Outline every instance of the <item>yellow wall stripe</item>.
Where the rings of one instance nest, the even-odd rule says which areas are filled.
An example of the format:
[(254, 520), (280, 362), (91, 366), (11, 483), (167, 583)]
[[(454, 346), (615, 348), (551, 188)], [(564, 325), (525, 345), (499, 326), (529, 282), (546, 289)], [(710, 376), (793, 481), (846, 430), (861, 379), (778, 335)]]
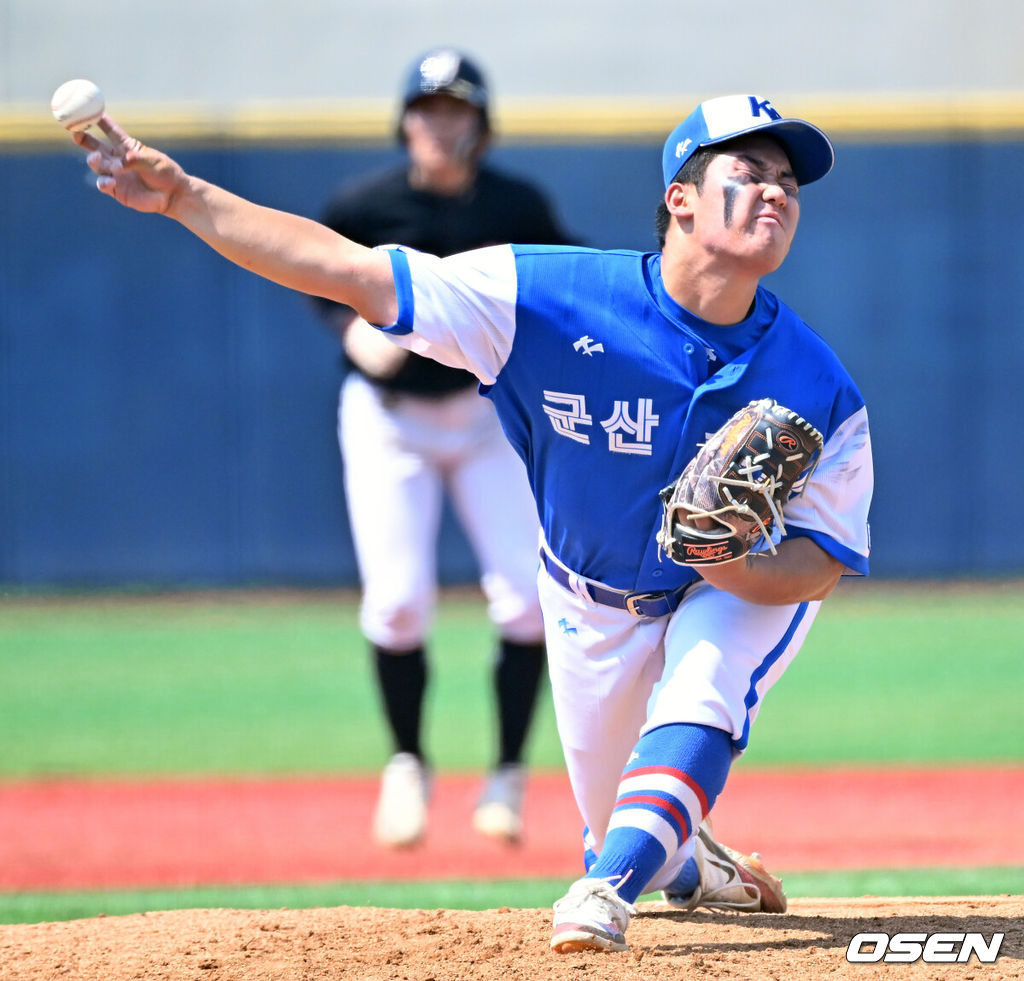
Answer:
[[(157, 143), (240, 144), (388, 144), (393, 138), (396, 111), (391, 99), (372, 102), (270, 102), (223, 108), (208, 105), (126, 102), (109, 108), (134, 136)], [(836, 138), (871, 142), (899, 139), (1024, 138), (1024, 92), (997, 93), (915, 96), (900, 95), (792, 97), (774, 99), (786, 114), (810, 119)], [(510, 142), (660, 141), (680, 119), (681, 111), (699, 102), (699, 95), (670, 100), (600, 99), (505, 101), (495, 113), (495, 127), (501, 139)], [(68, 140), (45, 105), (19, 104), (0, 105), (0, 148), (56, 146)]]

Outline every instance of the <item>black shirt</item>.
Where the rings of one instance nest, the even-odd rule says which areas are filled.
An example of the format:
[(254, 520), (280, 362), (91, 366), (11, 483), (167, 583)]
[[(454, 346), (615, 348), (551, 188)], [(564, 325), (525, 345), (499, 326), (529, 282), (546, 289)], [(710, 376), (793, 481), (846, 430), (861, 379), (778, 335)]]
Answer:
[[(482, 165), (470, 190), (454, 197), (411, 188), (406, 167), (363, 178), (346, 185), (330, 200), (321, 222), (348, 238), (366, 246), (403, 245), (442, 257), (494, 244), (570, 244), (570, 240), (558, 222), (543, 192), (523, 180), (509, 176)], [(394, 377), (372, 380), (389, 391), (423, 395), (442, 395), (477, 384), (476, 378), (469, 373), (411, 353)]]

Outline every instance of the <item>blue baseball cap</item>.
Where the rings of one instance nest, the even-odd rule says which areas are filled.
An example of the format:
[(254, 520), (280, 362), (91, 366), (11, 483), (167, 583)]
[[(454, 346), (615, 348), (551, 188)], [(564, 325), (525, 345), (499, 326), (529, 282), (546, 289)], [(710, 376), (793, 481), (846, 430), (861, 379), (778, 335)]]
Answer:
[(746, 134), (762, 132), (770, 133), (785, 148), (799, 185), (805, 185), (824, 177), (832, 168), (836, 155), (829, 139), (819, 128), (804, 120), (784, 117), (775, 109), (769, 100), (755, 95), (730, 95), (711, 99), (702, 103), (672, 131), (665, 144), (661, 158), (666, 189), (685, 162), (700, 148), (721, 143)]

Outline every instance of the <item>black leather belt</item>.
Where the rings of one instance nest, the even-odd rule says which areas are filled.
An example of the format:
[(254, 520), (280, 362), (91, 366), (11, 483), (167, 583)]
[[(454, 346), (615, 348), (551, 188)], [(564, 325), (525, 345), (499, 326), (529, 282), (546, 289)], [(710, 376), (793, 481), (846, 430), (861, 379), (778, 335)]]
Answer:
[(570, 591), (575, 591), (570, 580), (575, 579), (578, 587), (582, 587), (595, 603), (626, 611), (635, 617), (654, 618), (666, 615), (677, 609), (686, 590), (693, 583), (688, 583), (674, 591), (651, 592), (632, 592), (613, 589), (575, 575), (558, 563), (545, 549), (541, 549), (540, 556), (545, 569), (554, 580)]

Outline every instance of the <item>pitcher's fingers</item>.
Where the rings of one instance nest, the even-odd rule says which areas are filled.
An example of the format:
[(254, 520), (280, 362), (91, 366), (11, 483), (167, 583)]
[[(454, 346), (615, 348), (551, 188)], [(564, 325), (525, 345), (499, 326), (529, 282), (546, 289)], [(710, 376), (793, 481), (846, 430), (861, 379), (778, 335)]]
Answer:
[(97, 177), (96, 182), (96, 186), (98, 190), (112, 197), (117, 201), (116, 191), (117, 183), (114, 177), (102, 175)]
[[(144, 162), (143, 157), (144, 144), (138, 139), (127, 134), (112, 118), (105, 116), (100, 119), (100, 124), (109, 135), (113, 143), (113, 154), (121, 160), (125, 167), (130, 167), (140, 160)], [(108, 125), (103, 126), (104, 120)]]
[[(104, 113), (96, 123), (112, 140), (113, 145), (124, 144), (133, 144), (139, 142), (130, 139), (117, 122)], [(83, 130), (70, 134), (77, 145), (88, 151), (94, 151), (102, 149), (111, 150), (112, 146), (97, 137), (89, 130)]]
[(105, 144), (99, 143), (96, 149), (86, 155), (86, 163), (90, 170), (97, 174), (117, 174), (124, 168), (123, 160), (118, 156)]
[(79, 131), (71, 134), (73, 141), (80, 147), (88, 151), (96, 151), (107, 146), (87, 131)]
[(115, 145), (122, 144), (128, 144), (136, 142), (129, 136), (115, 119), (108, 114), (104, 113), (96, 123), (111, 139)]

